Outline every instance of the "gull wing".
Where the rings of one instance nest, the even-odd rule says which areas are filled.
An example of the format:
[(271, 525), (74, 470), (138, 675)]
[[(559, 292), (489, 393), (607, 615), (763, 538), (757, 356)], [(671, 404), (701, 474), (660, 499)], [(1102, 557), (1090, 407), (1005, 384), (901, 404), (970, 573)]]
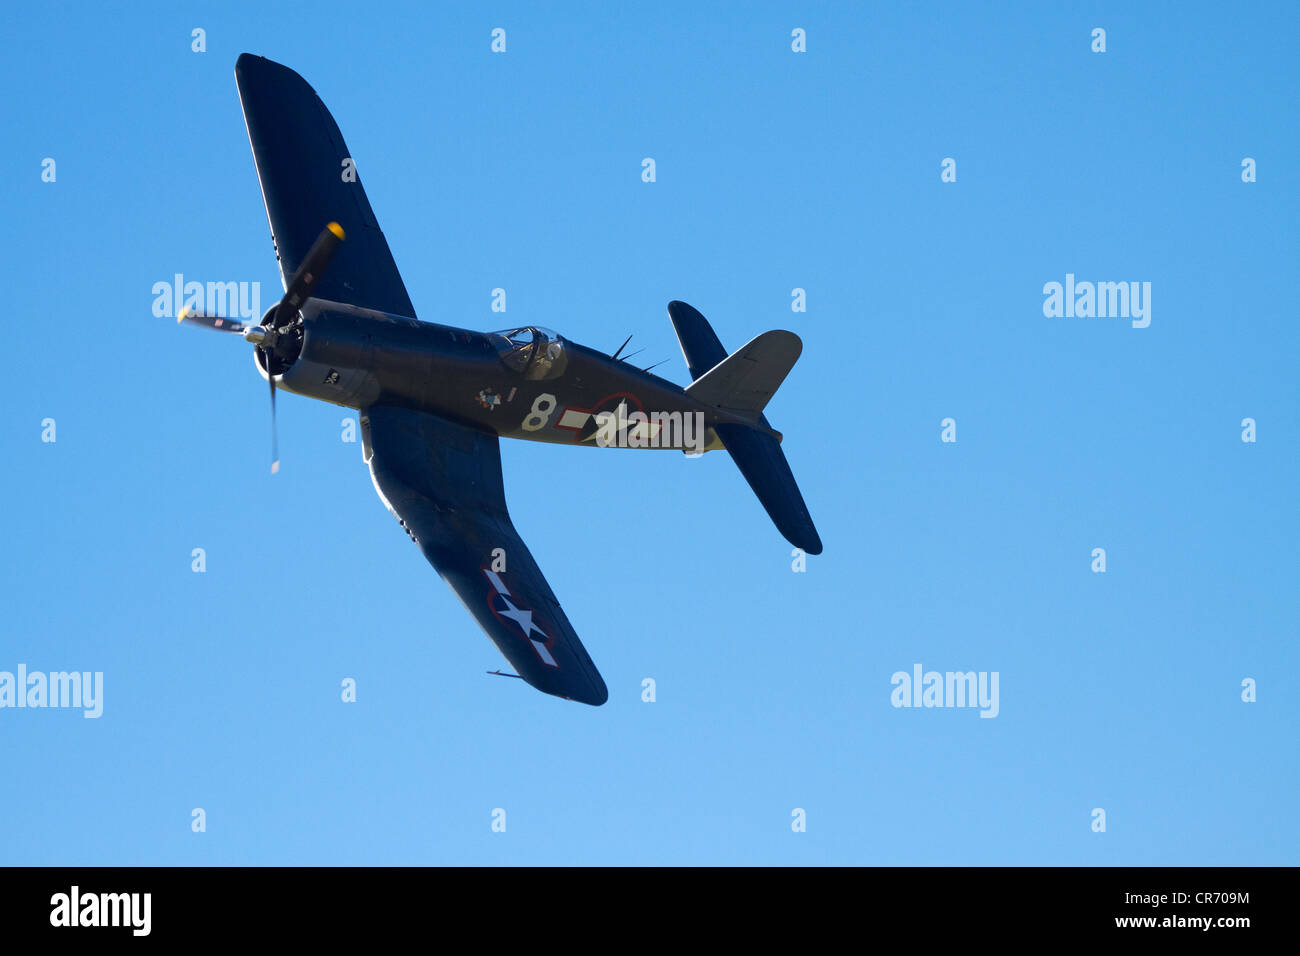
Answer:
[(238, 58), (235, 71), (239, 94), (283, 281), (286, 286), (323, 228), (330, 222), (339, 222), (347, 236), (313, 293), (316, 297), (414, 318), (415, 312), (385, 238), (380, 229), (337, 124), (319, 97), (301, 76), (282, 64), (246, 53)]
[(362, 420), (366, 458), (379, 496), (523, 680), (545, 693), (594, 705), (602, 705), (609, 697), (605, 684), (508, 514), (504, 496), (498, 437), (427, 413), (390, 406), (370, 406)]

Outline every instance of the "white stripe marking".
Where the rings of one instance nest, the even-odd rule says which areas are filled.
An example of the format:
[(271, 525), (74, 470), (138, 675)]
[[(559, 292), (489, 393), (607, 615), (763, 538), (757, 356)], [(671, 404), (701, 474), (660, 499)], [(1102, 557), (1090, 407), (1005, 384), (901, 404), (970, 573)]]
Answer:
[(566, 408), (558, 424), (561, 427), (578, 429), (585, 425), (591, 413)]
[(539, 655), (548, 666), (554, 667), (558, 666), (556, 662), (544, 644), (534, 639), (530, 638), (532, 644), (533, 644)]

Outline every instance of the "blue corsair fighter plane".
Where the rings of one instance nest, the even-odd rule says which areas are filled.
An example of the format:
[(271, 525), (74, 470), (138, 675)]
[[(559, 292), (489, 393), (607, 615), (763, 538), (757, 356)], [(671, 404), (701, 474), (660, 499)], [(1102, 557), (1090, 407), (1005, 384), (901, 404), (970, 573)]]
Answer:
[(700, 311), (676, 300), (667, 307), (693, 381), (685, 389), (618, 358), (581, 346), (547, 330), (533, 327), (486, 333), (419, 321), (352, 162), (339, 128), (313, 89), (291, 68), (245, 53), (236, 60), (236, 81), (286, 295), (255, 325), (182, 308), (178, 320), (240, 335), (255, 346), (255, 365), (270, 385), (273, 431), (276, 388), (359, 410), (365, 460), (380, 498), (524, 681), (549, 694), (598, 706), (608, 699), (607, 687), (507, 513), (499, 451), (501, 437), (583, 446), (728, 451), (777, 527), (791, 543), (813, 555), (822, 552), (821, 541), (763, 409), (801, 354), (800, 338), (788, 331), (766, 331), (729, 356)]

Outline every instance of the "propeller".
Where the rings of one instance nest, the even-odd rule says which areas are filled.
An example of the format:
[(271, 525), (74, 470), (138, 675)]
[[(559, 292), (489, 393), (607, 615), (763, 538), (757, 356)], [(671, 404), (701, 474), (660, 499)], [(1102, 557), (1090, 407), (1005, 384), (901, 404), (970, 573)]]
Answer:
[(213, 316), (182, 308), (177, 317), (178, 323), (188, 323), (217, 331), (241, 334), (244, 339), (253, 344), (262, 352), (270, 388), (272, 437), (272, 474), (278, 473), (279, 468), (275, 373), (272, 363), (281, 335), (298, 318), (301, 307), (311, 296), (345, 236), (344, 231), (337, 222), (330, 222), (316, 239), (287, 285), (285, 294), (274, 309), (268, 312), (260, 324), (250, 324), (220, 316)]

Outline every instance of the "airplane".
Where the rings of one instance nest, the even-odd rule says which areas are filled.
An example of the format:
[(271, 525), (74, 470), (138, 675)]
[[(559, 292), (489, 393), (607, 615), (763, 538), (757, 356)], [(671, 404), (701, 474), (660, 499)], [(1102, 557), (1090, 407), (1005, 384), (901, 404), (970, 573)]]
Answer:
[(276, 389), (358, 410), (363, 454), (380, 499), (515, 669), (514, 674), (544, 693), (598, 707), (609, 699), (606, 685), (508, 514), (498, 440), (508, 438), (590, 447), (675, 449), (690, 454), (726, 448), (781, 534), (809, 555), (822, 553), (820, 539), (764, 408), (801, 353), (801, 340), (790, 331), (766, 331), (729, 355), (700, 311), (678, 300), (667, 308), (693, 382), (685, 388), (630, 364), (616, 352), (610, 356), (537, 326), (485, 333), (419, 320), (334, 118), (304, 78), (283, 64), (244, 52), (234, 67), (238, 92), (286, 294), (256, 325), (183, 307), (177, 321), (236, 335), (253, 344), (257, 372), (270, 383), (273, 474), (279, 467), (275, 420)]

